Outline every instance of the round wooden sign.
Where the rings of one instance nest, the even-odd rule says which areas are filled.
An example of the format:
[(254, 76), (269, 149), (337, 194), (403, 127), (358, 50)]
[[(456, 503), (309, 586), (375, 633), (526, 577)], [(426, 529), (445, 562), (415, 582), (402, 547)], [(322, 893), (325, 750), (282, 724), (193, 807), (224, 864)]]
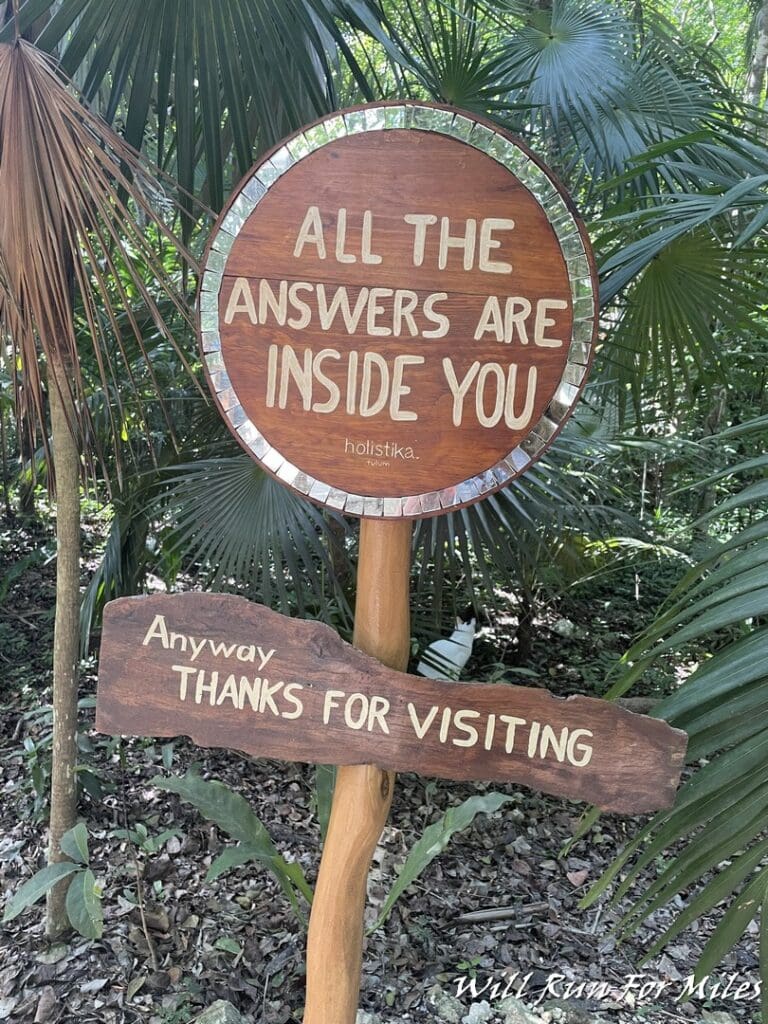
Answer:
[(376, 104), (330, 116), (285, 141), (261, 161), (243, 181), (216, 225), (205, 259), (199, 302), (202, 349), (210, 385), (225, 419), (239, 441), (266, 470), (305, 496), (348, 514), (369, 517), (422, 517), (473, 503), (506, 484), (540, 456), (567, 419), (584, 384), (595, 339), (597, 284), (588, 239), (560, 185), (526, 148), (499, 129), (471, 115), (427, 104)]

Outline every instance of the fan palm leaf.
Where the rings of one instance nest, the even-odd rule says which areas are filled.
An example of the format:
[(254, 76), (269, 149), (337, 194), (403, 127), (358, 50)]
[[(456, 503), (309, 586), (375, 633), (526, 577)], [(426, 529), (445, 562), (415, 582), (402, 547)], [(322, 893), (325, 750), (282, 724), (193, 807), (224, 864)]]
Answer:
[(329, 558), (326, 544), (328, 525), (321, 512), (271, 478), (246, 455), (240, 453), (234, 456), (204, 459), (172, 467), (167, 474), (159, 504), (170, 518), (165, 547), (166, 554), (178, 553), (186, 568), (196, 565), (210, 586), (219, 590), (234, 585), (247, 588), (251, 596), (288, 614), (296, 613), (324, 618), (336, 617), (335, 625), (349, 625), (350, 613)]
[(36, 43), (42, 50), (59, 53), (63, 69), (70, 75), (79, 74), (87, 101), (105, 91), (104, 116), (111, 121), (121, 113), (127, 142), (138, 149), (147, 141), (148, 128), (157, 125), (150, 149), (157, 165), (170, 168), (181, 187), (181, 201), (186, 204), (205, 178), (208, 204), (219, 210), (232, 183), (248, 171), (255, 152), (266, 149), (293, 130), (338, 106), (336, 71), (341, 62), (349, 70), (363, 98), (372, 98), (370, 88), (347, 39), (350, 27), (374, 34), (386, 46), (392, 46), (381, 26), (378, 5), (371, 0), (170, 0), (153, 3), (139, 0), (28, 0), (19, 9), (20, 26), (25, 32), (46, 12), (50, 17)]
[[(600, 0), (556, 0), (550, 5), (500, 0), (485, 0), (478, 7), (496, 27), (503, 53), (497, 72), (504, 80), (524, 83), (508, 92), (507, 101), (522, 109), (515, 130), (533, 136), (537, 146), (570, 184), (592, 200), (610, 201), (615, 189), (641, 196), (682, 180), (680, 167), (670, 172), (668, 165), (674, 156), (716, 169), (722, 162), (732, 171), (736, 149), (749, 146), (748, 135), (741, 127), (743, 110), (703, 48), (679, 41), (672, 26), (651, 10), (640, 20), (628, 17), (619, 6)], [(635, 169), (632, 162), (652, 148), (666, 146), (667, 159)], [(606, 179), (624, 174), (622, 181), (606, 184)]]
[(416, 92), (424, 90), (431, 99), (486, 115), (494, 111), (501, 121), (507, 121), (514, 105), (509, 101), (509, 94), (517, 83), (509, 75), (503, 46), (499, 36), (490, 31), (490, 24), (483, 18), (480, 0), (460, 0), (456, 3), (425, 4), (406, 0), (392, 11), (391, 17), (402, 55), (401, 59), (407, 82), (417, 79)]
[[(519, 592), (530, 579), (538, 580), (544, 567), (555, 563), (564, 553), (564, 547), (574, 538), (602, 539), (614, 532), (622, 517), (603, 503), (613, 486), (608, 476), (590, 472), (590, 466), (597, 453), (607, 454), (604, 443), (578, 437), (579, 424), (571, 424), (540, 462), (512, 484), (482, 502), (453, 513), (418, 522), (414, 534), (414, 557), (419, 570), (416, 587), (417, 605), (430, 608), (429, 628), (434, 629), (447, 605), (452, 620), (462, 605), (495, 602), (498, 578), (505, 579), (510, 590)], [(633, 527), (628, 518), (623, 524), (631, 531)]]
[[(191, 329), (190, 312), (178, 292), (179, 278), (165, 269), (165, 254), (172, 253), (194, 269), (196, 263), (156, 210), (160, 194), (136, 152), (83, 105), (58, 74), (52, 60), (22, 40), (0, 47), (0, 281), (0, 332), (9, 340), (19, 422), (33, 432), (46, 422), (44, 367), (56, 364), (65, 369), (72, 429), (78, 436), (82, 452), (99, 445), (91, 419), (80, 364), (80, 344), (87, 335), (102, 387), (116, 398), (109, 411), (112, 450), (122, 449), (125, 381), (131, 379), (126, 347), (128, 336), (145, 356), (144, 331), (135, 310), (139, 305), (188, 370), (187, 360), (159, 306), (165, 299), (174, 318)], [(41, 430), (43, 444), (47, 446), (47, 431)]]

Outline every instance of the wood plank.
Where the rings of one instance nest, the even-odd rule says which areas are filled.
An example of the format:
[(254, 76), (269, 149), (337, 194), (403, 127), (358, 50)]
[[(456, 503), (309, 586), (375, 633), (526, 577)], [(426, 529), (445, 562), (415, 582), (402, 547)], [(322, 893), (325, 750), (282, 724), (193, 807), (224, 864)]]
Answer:
[(392, 771), (413, 771), (446, 779), (512, 782), (623, 813), (640, 813), (672, 805), (686, 749), (686, 735), (660, 721), (634, 714), (602, 700), (580, 696), (561, 699), (544, 690), (510, 685), (435, 681), (394, 671), (345, 643), (324, 624), (291, 619), (235, 596), (190, 593), (119, 599), (106, 606), (99, 670), (97, 729), (110, 734), (158, 736), (188, 735), (200, 746), (234, 748), (258, 756), (314, 763), (373, 764)]

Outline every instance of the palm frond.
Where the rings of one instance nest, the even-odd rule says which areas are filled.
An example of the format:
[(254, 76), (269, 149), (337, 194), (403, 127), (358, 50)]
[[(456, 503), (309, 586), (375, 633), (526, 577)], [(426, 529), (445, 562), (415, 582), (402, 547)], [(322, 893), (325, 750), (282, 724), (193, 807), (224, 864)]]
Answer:
[(621, 517), (602, 502), (612, 485), (608, 478), (599, 479), (589, 468), (599, 453), (605, 454), (605, 445), (596, 439), (580, 438), (578, 423), (571, 423), (545, 457), (520, 478), (484, 501), (454, 513), (417, 522), (414, 537), (414, 560), (419, 569), (417, 577), (417, 605), (430, 608), (430, 627), (437, 625), (446, 606), (452, 620), (461, 606), (496, 603), (497, 579), (505, 579), (511, 592), (522, 585), (526, 576), (536, 575), (562, 557), (572, 538), (600, 539), (615, 531)]
[[(129, 368), (124, 341), (129, 336), (145, 358), (144, 333), (134, 313), (139, 305), (191, 375), (189, 364), (159, 306), (166, 299), (179, 323), (191, 329), (190, 314), (165, 263), (167, 254), (195, 269), (196, 263), (156, 210), (162, 195), (135, 151), (84, 106), (49, 58), (24, 41), (0, 46), (0, 274), (0, 331), (11, 343), (18, 419), (32, 433), (39, 429), (45, 442), (44, 366), (56, 362), (68, 378), (76, 421), (70, 424), (86, 453), (97, 445), (85, 392), (78, 351), (85, 335), (89, 337), (101, 385), (106, 392)], [(124, 406), (118, 398), (109, 410), (109, 435), (116, 452), (122, 448)]]
[(186, 569), (197, 567), (212, 588), (244, 587), (253, 598), (285, 612), (333, 620), (336, 626), (349, 622), (350, 612), (328, 555), (327, 538), (328, 524), (320, 511), (268, 476), (245, 454), (228, 457), (204, 459), (174, 467), (169, 471), (160, 504), (169, 520), (164, 543), (165, 553), (181, 555)]
[(498, 37), (489, 32), (487, 22), (483, 20), (481, 4), (476, 0), (459, 0), (455, 3), (424, 4), (413, 0), (404, 0), (396, 26), (398, 41), (402, 52), (407, 54), (407, 61), (403, 61), (406, 71), (412, 72), (421, 87), (431, 99), (482, 114), (497, 114), (500, 120), (507, 121), (514, 105), (508, 95), (517, 83), (509, 74), (504, 49)]
[(733, 248), (707, 229), (678, 234), (665, 245), (659, 238), (660, 229), (624, 246), (604, 263), (606, 292), (609, 296), (629, 265), (636, 267), (634, 278), (626, 278), (628, 287), (618, 306), (619, 314), (612, 329), (601, 371), (614, 374), (621, 394), (653, 388), (661, 395), (666, 408), (673, 408), (679, 397), (682, 382), (686, 394), (692, 394), (694, 381), (709, 379), (728, 380), (728, 358), (722, 347), (721, 332), (726, 323), (729, 330), (765, 334), (766, 326), (755, 313), (763, 296), (768, 253), (763, 247)]
[[(104, 115), (110, 120), (122, 112), (127, 143), (140, 149), (156, 113), (155, 162), (162, 167), (173, 165), (183, 204), (205, 177), (209, 205), (219, 210), (232, 183), (250, 168), (255, 152), (263, 151), (292, 131), (337, 107), (335, 66), (343, 60), (363, 98), (372, 98), (367, 79), (344, 35), (350, 27), (375, 36), (386, 48), (392, 45), (382, 26), (379, 6), (371, 0), (170, 0), (152, 3), (139, 0), (28, 0), (20, 5), (19, 20), (25, 32), (44, 11), (51, 15), (36, 43), (43, 51), (60, 53), (63, 68), (70, 76), (83, 69), (83, 93), (91, 102), (106, 86), (108, 97)], [(198, 165), (202, 156), (202, 179)]]
[[(479, 0), (479, 6), (503, 39), (503, 58), (496, 72), (504, 81), (524, 83), (510, 89), (505, 102), (522, 109), (515, 130), (529, 136), (563, 177), (591, 201), (613, 195), (613, 189), (639, 196), (665, 189), (686, 179), (682, 169), (669, 170), (670, 160), (716, 166), (729, 147), (712, 143), (727, 134), (735, 146), (748, 145), (748, 135), (740, 126), (744, 110), (703, 47), (679, 42), (671, 25), (654, 10), (639, 19), (624, 13), (619, 5), (600, 0), (556, 0), (550, 5)], [(667, 146), (666, 160), (635, 168), (634, 161), (657, 146)], [(604, 188), (605, 178), (624, 177)]]
[[(726, 541), (714, 544), (710, 553), (685, 575), (656, 621), (623, 657), (623, 669), (608, 695), (613, 698), (627, 691), (657, 659), (695, 644), (700, 648), (697, 667), (674, 693), (657, 705), (654, 714), (689, 733), (688, 760), (696, 769), (679, 792), (673, 810), (655, 815), (601, 877), (585, 899), (585, 906), (593, 902), (622, 876), (610, 899), (616, 903), (642, 881), (642, 892), (622, 915), (618, 927), (623, 935), (635, 929), (660, 907), (687, 896), (688, 902), (648, 950), (648, 959), (721, 901), (730, 901), (697, 964), (696, 978), (704, 977), (726, 954), (765, 905), (768, 877), (765, 865), (768, 848), (764, 830), (768, 801), (768, 731), (766, 727), (768, 668), (768, 558), (765, 541), (768, 536), (768, 516), (762, 511), (768, 492), (762, 459), (748, 459), (730, 471), (754, 479), (707, 514), (707, 520), (748, 510), (754, 520)], [(663, 864), (650, 884), (644, 875), (668, 846), (686, 845)], [(761, 956), (763, 966), (768, 962), (764, 947)], [(763, 986), (768, 980), (763, 967)]]
[(558, 128), (571, 122), (575, 114), (585, 124), (596, 121), (609, 109), (625, 82), (628, 67), (627, 52), (632, 27), (613, 6), (594, 0), (578, 3), (573, 0), (555, 0), (550, 7), (530, 6), (523, 25), (508, 42), (507, 61), (509, 72), (519, 80), (529, 82), (525, 95), (535, 118), (543, 118)]

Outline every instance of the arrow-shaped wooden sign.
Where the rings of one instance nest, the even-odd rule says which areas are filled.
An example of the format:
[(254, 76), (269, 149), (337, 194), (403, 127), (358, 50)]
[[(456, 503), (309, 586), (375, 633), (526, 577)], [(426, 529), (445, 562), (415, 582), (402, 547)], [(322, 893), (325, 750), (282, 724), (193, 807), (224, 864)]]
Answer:
[(630, 713), (604, 700), (579, 696), (560, 699), (545, 690), (501, 684), (460, 683), (426, 679), (394, 671), (342, 641), (333, 630), (321, 623), (292, 619), (236, 596), (189, 593), (120, 599), (106, 605), (99, 669), (97, 728), (104, 733), (156, 736), (189, 735), (199, 746), (235, 748), (257, 756), (336, 765), (371, 763), (390, 770), (408, 770), (448, 779), (514, 782), (625, 814), (661, 809), (673, 803), (686, 748), (686, 735), (655, 719)]

